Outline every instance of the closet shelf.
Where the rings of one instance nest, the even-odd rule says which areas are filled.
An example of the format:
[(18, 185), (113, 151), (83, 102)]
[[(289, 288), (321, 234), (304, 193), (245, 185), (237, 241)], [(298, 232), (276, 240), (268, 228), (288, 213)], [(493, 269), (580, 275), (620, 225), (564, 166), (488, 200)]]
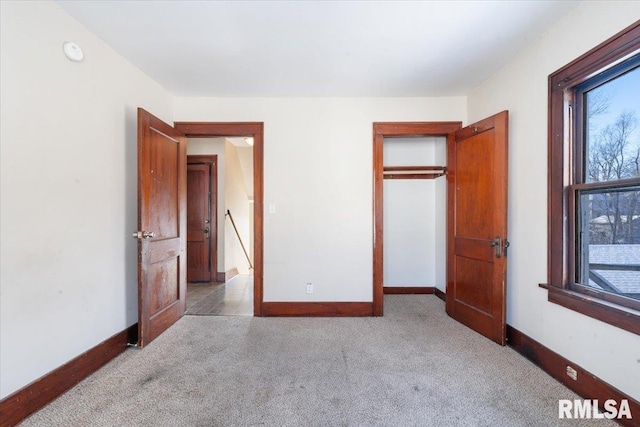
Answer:
[(432, 179), (446, 175), (446, 166), (385, 166), (383, 169), (383, 179)]

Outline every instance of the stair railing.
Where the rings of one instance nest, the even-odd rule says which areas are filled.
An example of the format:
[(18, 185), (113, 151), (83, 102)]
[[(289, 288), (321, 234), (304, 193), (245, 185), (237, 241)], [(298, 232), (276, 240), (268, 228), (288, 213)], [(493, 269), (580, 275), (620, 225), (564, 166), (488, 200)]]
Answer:
[(227, 216), (230, 218), (231, 222), (239, 241), (250, 267), (250, 269), (253, 269), (253, 266), (249, 256), (244, 245), (240, 235), (236, 226), (230, 210), (227, 210), (227, 212), (225, 216)]

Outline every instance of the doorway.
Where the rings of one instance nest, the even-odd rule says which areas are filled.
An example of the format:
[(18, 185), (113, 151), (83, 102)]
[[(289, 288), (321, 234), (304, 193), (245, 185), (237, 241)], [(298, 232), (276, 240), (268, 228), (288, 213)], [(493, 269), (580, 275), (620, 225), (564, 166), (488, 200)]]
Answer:
[[(449, 145), (453, 137), (453, 132), (461, 128), (461, 122), (421, 122), (417, 123), (373, 123), (374, 137), (374, 159), (373, 163), (374, 175), (374, 245), (373, 268), (373, 316), (383, 316), (384, 276), (384, 241), (383, 237), (384, 223), (384, 201), (383, 197), (385, 168), (384, 157), (384, 143), (385, 139), (390, 141), (411, 138), (421, 138), (442, 137), (446, 138), (446, 144)], [(421, 165), (421, 169), (416, 170), (411, 167), (401, 167), (395, 171), (387, 169), (387, 172), (396, 172), (405, 176), (412, 173), (416, 175), (425, 173), (430, 174), (433, 170), (425, 169), (425, 167), (436, 165)]]
[[(253, 315), (253, 204), (254, 200), (253, 181), (253, 140), (248, 137), (218, 137), (214, 138), (187, 138), (188, 170), (187, 195), (188, 241), (187, 262), (188, 266), (187, 303), (187, 315)], [(207, 180), (207, 171), (216, 173)]]
[(446, 137), (413, 137), (411, 138), (384, 138), (383, 143), (383, 154), (384, 160), (383, 175), (384, 247), (383, 284), (384, 294), (435, 294), (437, 289), (444, 294), (446, 282)]
[[(263, 223), (263, 123), (179, 122), (175, 122), (175, 128), (191, 140), (215, 139), (224, 140), (221, 150), (234, 146), (233, 142), (243, 141), (247, 145), (249, 139), (253, 144), (250, 155), (253, 170), (244, 180), (249, 182), (252, 187), (252, 200), (245, 198), (244, 206), (236, 204), (243, 202), (238, 200), (223, 203), (224, 198), (218, 187), (217, 228), (218, 235), (217, 254), (217, 269), (215, 279), (205, 283), (208, 288), (201, 287), (199, 294), (192, 294), (193, 298), (210, 298), (211, 310), (204, 314), (216, 315), (251, 314), (262, 317), (263, 283), (263, 248), (262, 243)], [(234, 302), (216, 313), (212, 306), (226, 299)], [(227, 269), (225, 265), (225, 256), (220, 252), (232, 254), (236, 265)], [(223, 169), (220, 153), (217, 153), (219, 181), (223, 180)], [(240, 158), (248, 153), (240, 155), (236, 152), (236, 162), (241, 162)], [(239, 242), (241, 237), (246, 253), (246, 258)], [(241, 167), (237, 165), (235, 172), (241, 175)], [(245, 305), (248, 297), (250, 299), (249, 306)], [(195, 154), (206, 154), (201, 152), (191, 152)]]

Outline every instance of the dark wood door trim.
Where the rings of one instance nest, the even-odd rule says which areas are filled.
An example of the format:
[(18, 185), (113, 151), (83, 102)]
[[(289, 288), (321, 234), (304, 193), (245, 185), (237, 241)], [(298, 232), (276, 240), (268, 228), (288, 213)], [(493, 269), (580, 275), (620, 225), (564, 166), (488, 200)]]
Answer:
[(383, 297), (384, 293), (383, 282), (383, 180), (384, 176), (383, 157), (383, 138), (401, 138), (442, 136), (447, 137), (447, 145), (450, 145), (451, 134), (462, 127), (462, 122), (375, 122), (373, 126), (373, 218), (374, 228), (373, 265), (373, 316), (383, 316)]
[(254, 316), (263, 316), (263, 207), (264, 203), (263, 198), (264, 191), (263, 180), (264, 124), (260, 122), (175, 122), (174, 127), (188, 138), (210, 137), (253, 137), (254, 142), (253, 149), (254, 213)]

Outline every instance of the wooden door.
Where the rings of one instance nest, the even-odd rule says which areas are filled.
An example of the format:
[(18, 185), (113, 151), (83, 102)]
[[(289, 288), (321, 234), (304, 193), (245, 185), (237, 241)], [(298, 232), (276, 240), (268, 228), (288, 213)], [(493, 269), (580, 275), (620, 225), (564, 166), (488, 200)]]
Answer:
[(144, 347), (180, 318), (184, 314), (186, 305), (186, 140), (178, 131), (142, 109), (138, 109), (138, 230), (136, 234), (138, 241), (138, 306), (139, 312), (138, 335), (138, 346)]
[(506, 345), (506, 301), (507, 239), (508, 111), (496, 115), (456, 131), (455, 136), (448, 146), (447, 182), (448, 186), (448, 213), (446, 310), (450, 316), (501, 345)]
[(215, 193), (217, 169), (216, 156), (188, 156), (187, 177), (187, 282), (216, 281), (216, 249), (217, 245), (215, 215), (216, 210)]

